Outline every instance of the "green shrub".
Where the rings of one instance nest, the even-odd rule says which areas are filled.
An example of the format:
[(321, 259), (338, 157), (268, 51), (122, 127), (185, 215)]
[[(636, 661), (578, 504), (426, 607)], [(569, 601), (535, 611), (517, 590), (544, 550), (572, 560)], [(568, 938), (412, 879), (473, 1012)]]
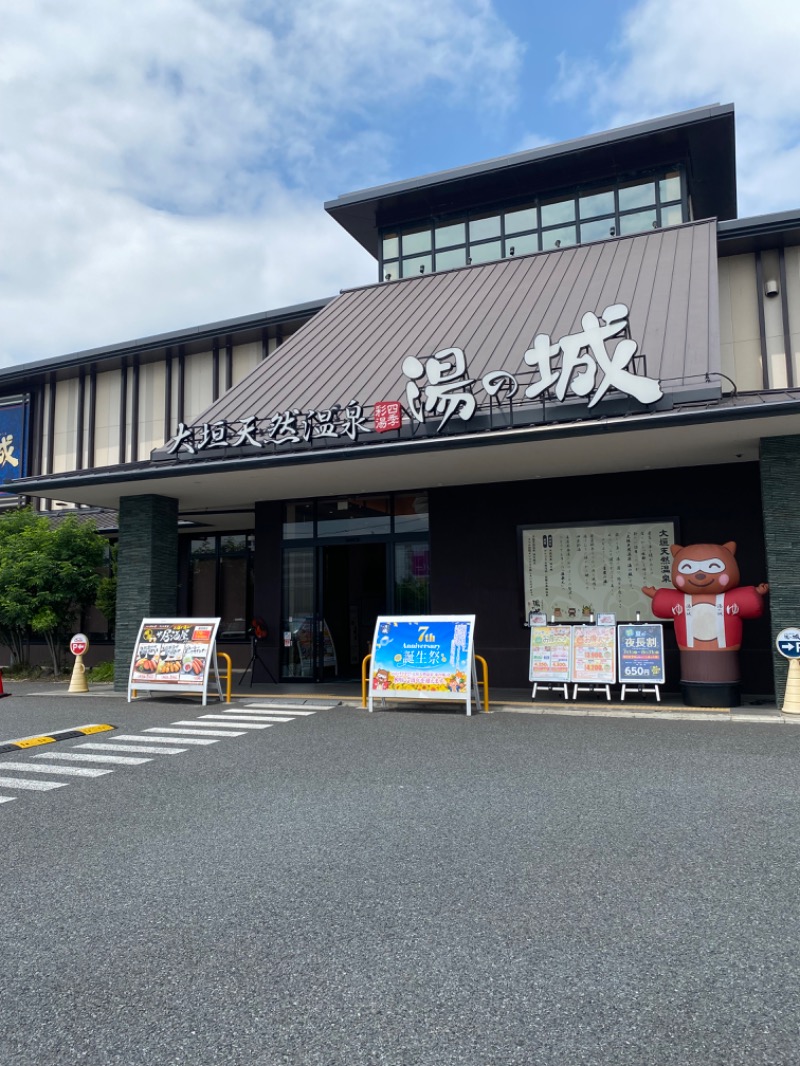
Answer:
[(87, 677), (90, 682), (105, 683), (114, 681), (114, 666), (113, 662), (101, 662), (96, 665), (87, 671)]

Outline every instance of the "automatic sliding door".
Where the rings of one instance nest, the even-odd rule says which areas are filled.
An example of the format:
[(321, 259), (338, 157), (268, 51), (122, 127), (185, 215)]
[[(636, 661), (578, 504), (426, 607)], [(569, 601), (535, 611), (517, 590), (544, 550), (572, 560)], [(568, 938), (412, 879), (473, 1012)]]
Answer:
[(316, 582), (316, 548), (310, 547), (285, 548), (283, 554), (282, 599), (284, 612), (281, 627), (281, 677), (315, 680), (315, 604)]

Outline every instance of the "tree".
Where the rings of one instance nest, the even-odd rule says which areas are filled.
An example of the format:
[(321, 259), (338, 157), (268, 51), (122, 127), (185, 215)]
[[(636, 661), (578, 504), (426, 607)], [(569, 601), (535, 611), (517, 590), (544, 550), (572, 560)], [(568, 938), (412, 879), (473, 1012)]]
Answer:
[(0, 640), (10, 648), (14, 661), (23, 662), (28, 631), (43, 635), (50, 651), (54, 672), (59, 673), (66, 643), (80, 613), (94, 603), (100, 578), (97, 571), (103, 560), (105, 542), (97, 533), (93, 524), (79, 521), (76, 516), (69, 516), (54, 526), (44, 517), (22, 510), (0, 516)]
[(110, 547), (108, 558), (108, 573), (100, 578), (97, 594), (96, 605), (99, 610), (107, 620), (109, 637), (113, 639), (115, 631), (116, 601), (117, 591), (117, 571), (118, 545), (113, 543)]

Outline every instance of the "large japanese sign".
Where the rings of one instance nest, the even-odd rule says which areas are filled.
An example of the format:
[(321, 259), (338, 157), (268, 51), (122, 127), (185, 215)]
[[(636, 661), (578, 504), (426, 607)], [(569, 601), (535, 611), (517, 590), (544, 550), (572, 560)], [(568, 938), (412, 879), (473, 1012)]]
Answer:
[(219, 618), (162, 618), (143, 619), (134, 648), (130, 670), (128, 689), (128, 702), (138, 690), (201, 694), (203, 705), (207, 702), (209, 680), (213, 670), (218, 696), (223, 699), (216, 660), (215, 645), (217, 632), (220, 622)]
[(474, 667), (474, 638), (475, 616), (434, 615), (417, 617), (399, 616), (382, 616), (377, 619), (373, 642), (369, 682), (369, 711), (373, 710), (373, 697), (384, 697), (433, 700), (464, 700), (470, 715)]
[(646, 624), (642, 625), (619, 625), (618, 630), (618, 668), (619, 680), (624, 684), (646, 684), (650, 685), (663, 684), (665, 680), (663, 628), (660, 624)]
[(6, 483), (25, 476), (24, 451), (25, 422), (26, 406), (23, 402), (0, 406), (0, 489)]
[(553, 683), (564, 684), (571, 680), (571, 665), (572, 631), (575, 627), (568, 625), (561, 626), (531, 626), (530, 634), (529, 680), (536, 683)]
[(627, 396), (647, 407), (664, 397), (659, 381), (646, 375), (638, 341), (631, 337), (628, 305), (620, 303), (582, 313), (579, 330), (554, 339), (548, 333), (536, 333), (529, 347), (521, 346), (512, 366), (489, 369), (479, 377), (470, 376), (468, 364), (470, 352), (459, 347), (443, 347), (429, 354), (409, 353), (402, 358), (403, 400), (396, 397), (368, 404), (357, 398), (334, 398), (321, 409), (293, 408), (271, 412), (266, 418), (247, 413), (237, 419), (190, 425), (181, 423), (163, 450), (163, 455), (211, 453), (216, 449), (267, 449), (273, 451), (297, 450), (315, 445), (350, 444), (378, 440), (385, 432), (402, 431), (411, 436), (422, 423), (432, 423), (437, 434), (467, 424), (478, 414), (505, 406), (516, 412), (527, 407), (540, 411), (543, 401), (553, 404), (579, 400), (590, 410), (611, 394)]
[(557, 624), (562, 621), (589, 621), (600, 613), (613, 613), (620, 621), (634, 620), (638, 614), (644, 621), (653, 619), (651, 600), (641, 590), (649, 575), (658, 574), (663, 586), (670, 586), (671, 559), (670, 544), (674, 542), (675, 524), (672, 519), (644, 523), (626, 524), (524, 527), (520, 529), (525, 605), (525, 614), (543, 612)]
[(582, 685), (607, 685), (616, 683), (616, 640), (615, 627), (607, 626), (576, 626), (572, 635), (571, 682)]

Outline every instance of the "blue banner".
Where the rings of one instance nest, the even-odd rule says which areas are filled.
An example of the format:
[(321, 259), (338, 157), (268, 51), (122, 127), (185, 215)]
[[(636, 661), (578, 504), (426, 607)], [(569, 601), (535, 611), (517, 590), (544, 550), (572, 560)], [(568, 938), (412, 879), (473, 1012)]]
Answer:
[(26, 472), (24, 462), (25, 458), (24, 447), (25, 404), (19, 403), (14, 405), (0, 406), (0, 485), (25, 476)]
[(619, 681), (624, 684), (661, 684), (665, 681), (664, 661), (663, 628), (660, 624), (627, 624), (618, 626), (618, 665)]

